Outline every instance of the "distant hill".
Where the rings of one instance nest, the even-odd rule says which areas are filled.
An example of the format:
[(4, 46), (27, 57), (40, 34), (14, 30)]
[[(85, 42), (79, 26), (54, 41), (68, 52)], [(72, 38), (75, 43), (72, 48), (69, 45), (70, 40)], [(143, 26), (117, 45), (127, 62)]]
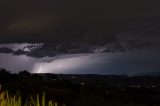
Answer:
[(155, 71), (153, 72), (145, 72), (136, 74), (134, 75), (141, 76), (160, 76), (160, 71)]

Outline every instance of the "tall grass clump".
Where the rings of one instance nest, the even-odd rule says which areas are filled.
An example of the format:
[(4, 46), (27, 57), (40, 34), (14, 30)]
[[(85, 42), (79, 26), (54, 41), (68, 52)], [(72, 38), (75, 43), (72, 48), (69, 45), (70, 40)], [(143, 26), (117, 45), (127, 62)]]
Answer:
[(4, 93), (3, 91), (0, 95), (0, 106), (22, 106), (22, 104), (21, 97), (16, 96), (14, 95), (15, 96), (10, 96), (6, 90)]
[(0, 106), (54, 106), (58, 106), (58, 103), (54, 101), (51, 100), (47, 102), (45, 97), (45, 93), (44, 92), (42, 97), (41, 97), (38, 95), (36, 95), (36, 98), (34, 98), (31, 96), (29, 100), (23, 105), (22, 105), (22, 101), (20, 96), (15, 96), (17, 95), (10, 96), (8, 92), (6, 91), (1, 93), (0, 94)]
[(31, 95), (30, 100), (30, 105), (33, 106), (31, 105), (36, 106), (47, 106), (45, 105), (50, 106), (58, 106), (58, 103), (54, 101), (51, 101), (50, 99), (50, 101), (46, 103), (45, 97), (45, 93), (44, 92), (42, 98), (39, 97), (39, 95), (36, 95), (36, 101)]

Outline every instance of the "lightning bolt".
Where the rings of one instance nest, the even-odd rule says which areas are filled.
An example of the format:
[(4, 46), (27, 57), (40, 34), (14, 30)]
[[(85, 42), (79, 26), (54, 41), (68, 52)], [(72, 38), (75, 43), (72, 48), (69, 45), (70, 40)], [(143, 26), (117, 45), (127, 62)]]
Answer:
[(42, 69), (41, 64), (40, 67), (37, 73), (41, 73)]

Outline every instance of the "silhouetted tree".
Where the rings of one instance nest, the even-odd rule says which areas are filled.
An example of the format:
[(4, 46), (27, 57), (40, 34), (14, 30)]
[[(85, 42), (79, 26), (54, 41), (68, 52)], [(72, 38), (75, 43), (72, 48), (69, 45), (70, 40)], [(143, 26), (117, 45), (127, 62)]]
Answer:
[(1, 68), (0, 69), (0, 83), (3, 84), (9, 81), (11, 77), (11, 76), (10, 72), (5, 69)]
[(18, 76), (22, 78), (26, 78), (31, 77), (31, 75), (28, 71), (24, 70), (25, 71), (20, 71), (18, 74)]

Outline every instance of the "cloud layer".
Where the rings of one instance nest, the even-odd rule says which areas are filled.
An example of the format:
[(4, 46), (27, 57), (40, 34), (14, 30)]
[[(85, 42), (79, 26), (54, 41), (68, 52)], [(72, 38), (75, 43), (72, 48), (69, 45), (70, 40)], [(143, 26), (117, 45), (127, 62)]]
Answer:
[(131, 22), (137, 20), (142, 20), (145, 18), (156, 18), (160, 16), (159, 12), (160, 8), (157, 2), (146, 0), (139, 1), (139, 0), (130, 1), (124, 0), (118, 1), (120, 0), (112, 0), (108, 1), (104, 0), (51, 0), (29, 0), (25, 1), (15, 0), (14, 1), (10, 0), (2, 0), (0, 3), (0, 11), (1, 15), (0, 20), (1, 25), (0, 26), (0, 34), (3, 38), (10, 39), (38, 39), (52, 38), (53, 40), (55, 36), (63, 35), (62, 37), (71, 35), (71, 34), (79, 36), (78, 33), (86, 31), (89, 32), (105, 32), (107, 37), (107, 35), (112, 36), (110, 33), (121, 29), (126, 26), (128, 22)]

